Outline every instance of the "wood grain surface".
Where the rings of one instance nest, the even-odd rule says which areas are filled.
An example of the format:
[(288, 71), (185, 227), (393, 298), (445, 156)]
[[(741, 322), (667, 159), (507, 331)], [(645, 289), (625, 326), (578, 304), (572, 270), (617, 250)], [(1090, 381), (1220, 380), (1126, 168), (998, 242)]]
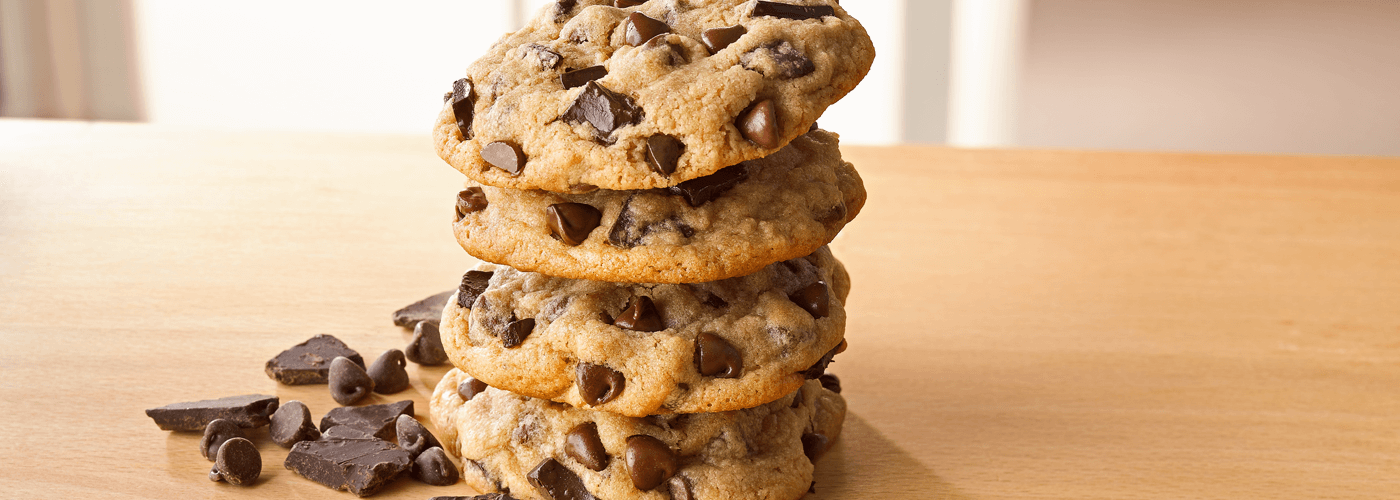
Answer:
[[(844, 151), (864, 176), (871, 197), (860, 217), (832, 244), (853, 275), (846, 351), (831, 368), (842, 377), (850, 410), (842, 438), (817, 467), (817, 498), (1077, 498), (1400, 498), (1400, 160), (1388, 159), (848, 147)], [(334, 405), (323, 386), (280, 386), (263, 374), (263, 363), (281, 350), (318, 333), (333, 333), (371, 360), (385, 349), (404, 347), (411, 333), (390, 324), (393, 310), (454, 285), (472, 262), (452, 240), (449, 222), (461, 176), (435, 157), (428, 137), (207, 132), (126, 125), (0, 120), (0, 498), (351, 498), (298, 477), (280, 466), (285, 453), (258, 430), (252, 434), (264, 457), (263, 477), (251, 489), (210, 482), (194, 434), (159, 431), (142, 410), (174, 402), (262, 392), (307, 402), (317, 420)], [(412, 398), (426, 420), (426, 398), (445, 369), (410, 366), (412, 389), (378, 402)], [(465, 486), (434, 488), (401, 479), (379, 498), (412, 498), (471, 493)]]

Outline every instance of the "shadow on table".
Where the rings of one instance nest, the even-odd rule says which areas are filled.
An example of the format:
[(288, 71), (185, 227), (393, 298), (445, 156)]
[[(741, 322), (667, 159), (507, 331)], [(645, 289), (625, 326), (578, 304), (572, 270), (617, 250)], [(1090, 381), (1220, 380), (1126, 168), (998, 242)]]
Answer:
[(941, 479), (931, 470), (856, 414), (848, 413), (844, 422), (843, 430), (834, 447), (816, 463), (816, 493), (807, 495), (806, 499), (887, 498), (911, 498), (960, 500), (973, 498)]

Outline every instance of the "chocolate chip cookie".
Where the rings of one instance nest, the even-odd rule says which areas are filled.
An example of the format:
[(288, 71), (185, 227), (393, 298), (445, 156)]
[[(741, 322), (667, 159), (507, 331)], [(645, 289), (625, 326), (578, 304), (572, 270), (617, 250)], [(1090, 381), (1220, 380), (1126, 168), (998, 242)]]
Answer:
[(517, 269), (576, 279), (656, 283), (687, 283), (711, 281), (753, 273), (771, 263), (807, 255), (828, 242), (862, 209), (866, 196), (862, 181), (852, 165), (841, 160), (837, 135), (817, 129), (798, 138), (778, 152), (761, 159), (749, 161), (668, 188), (644, 190), (598, 190), (583, 194), (565, 194), (536, 190), (524, 191), (491, 187), (472, 182), (458, 195), (454, 228), (459, 243), (470, 255)]
[(578, 193), (596, 189), (629, 190), (667, 187), (771, 154), (809, 129), (826, 108), (851, 91), (869, 70), (875, 51), (866, 31), (833, 0), (651, 0), (620, 8), (611, 0), (562, 0), (544, 7), (523, 29), (505, 36), (454, 85), (434, 128), (438, 155), (475, 181), (496, 187)]
[(453, 363), (489, 384), (515, 393), (628, 416), (726, 411), (756, 406), (782, 397), (801, 386), (804, 380), (819, 377), (832, 356), (844, 349), (844, 300), (851, 285), (843, 267), (824, 246), (810, 256), (776, 263), (748, 276), (699, 284), (632, 284), (558, 278), (485, 263), (464, 275), (463, 285), (444, 310), (441, 326), (444, 347)]
[(457, 389), (473, 382), (462, 370), (453, 369), (438, 383), (430, 404), (432, 418), (448, 450), (462, 457), (464, 481), (483, 493), (508, 491), (512, 497), (523, 500), (561, 498), (622, 500), (627, 499), (798, 499), (808, 492), (813, 476), (813, 461), (829, 448), (839, 434), (845, 411), (844, 398), (812, 380), (771, 403), (748, 409), (718, 413), (666, 415), (636, 418), (578, 409), (489, 387), (466, 398)]

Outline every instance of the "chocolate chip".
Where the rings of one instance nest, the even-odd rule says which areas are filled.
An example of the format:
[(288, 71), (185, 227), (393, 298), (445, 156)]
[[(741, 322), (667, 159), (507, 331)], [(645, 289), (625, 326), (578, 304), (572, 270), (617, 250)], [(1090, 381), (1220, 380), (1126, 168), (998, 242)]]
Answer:
[(534, 318), (524, 318), (526, 319), (513, 320), (506, 325), (506, 329), (502, 333), (501, 338), (503, 343), (503, 347), (508, 349), (517, 347), (522, 344), (533, 331), (536, 322)]
[(333, 399), (343, 405), (352, 405), (367, 398), (374, 388), (374, 382), (365, 369), (354, 363), (347, 358), (337, 357), (331, 362), (329, 382), (329, 389)]
[(823, 373), (818, 379), (823, 388), (839, 394), (842, 390), (839, 378), (835, 375), (830, 373)]
[(465, 273), (457, 293), (457, 302), (459, 306), (464, 309), (470, 309), (478, 297), (488, 289), (490, 280), (493, 275), (492, 271), (477, 271), (473, 270)]
[(271, 425), (269, 429), (269, 435), (276, 444), (285, 448), (289, 448), (298, 442), (308, 440), (315, 440), (320, 438), (320, 433), (312, 421), (309, 409), (305, 404), (294, 399), (282, 405), (271, 417)]
[(642, 45), (656, 36), (662, 34), (671, 32), (670, 27), (664, 22), (651, 18), (640, 12), (632, 12), (628, 18), (628, 24), (626, 30), (626, 41), (629, 45), (636, 46)]
[(677, 457), (668, 445), (656, 438), (648, 435), (636, 435), (628, 438), (626, 444), (626, 463), (630, 477), (635, 487), (643, 491), (652, 490), (673, 476), (677, 472), (679, 465)]
[[(315, 336), (280, 353), (265, 364), (265, 374), (283, 384), (292, 385), (316, 384), (327, 383), (330, 363), (335, 357), (344, 357), (361, 366), (365, 366), (361, 356), (338, 339), (330, 335), (321, 334)], [(437, 313), (440, 318), (441, 311)]]
[(596, 134), (600, 140), (606, 139), (616, 130), (624, 126), (639, 124), (645, 114), (630, 97), (610, 91), (595, 81), (591, 81), (584, 85), (584, 90), (578, 96), (562, 117), (566, 122), (574, 124), (589, 123), (595, 130)]
[(805, 287), (790, 295), (789, 299), (800, 307), (808, 312), (814, 318), (828, 317), (830, 304), (828, 289), (827, 285), (822, 281), (818, 281)]
[(497, 141), (488, 144), (480, 151), (483, 159), (495, 167), (515, 175), (519, 174), (526, 164), (526, 156), (521, 150), (519, 146), (512, 143), (501, 141)]
[(604, 66), (599, 65), (581, 69), (567, 71), (560, 75), (560, 82), (565, 89), (569, 89), (581, 86), (591, 81), (603, 78), (608, 73)]
[(826, 16), (834, 16), (835, 12), (833, 7), (825, 5), (809, 6), (803, 6), (767, 1), (758, 1), (749, 17), (758, 17), (767, 16), (798, 20), (815, 19)]
[(818, 122), (814, 121), (810, 127), (809, 128), (808, 133), (814, 132), (814, 131), (818, 130)]
[(373, 495), (410, 467), (412, 460), (407, 451), (387, 441), (374, 439), (360, 440), (302, 441), (293, 446), (284, 463), (285, 467), (306, 478), (336, 490), (344, 490), (361, 497)]
[(645, 4), (647, 0), (614, 0), (614, 7), (621, 8), (626, 8), (633, 7)]
[(575, 7), (577, 3), (577, 0), (557, 0), (555, 4), (555, 17), (554, 19), (556, 23), (564, 21)]
[(216, 399), (177, 403), (157, 408), (144, 410), (146, 414), (163, 430), (203, 432), (207, 425), (214, 420), (219, 419), (227, 420), (242, 428), (254, 428), (269, 424), (269, 416), (278, 408), (278, 398), (273, 396), (254, 394)]
[(594, 496), (590, 493), (578, 475), (553, 458), (547, 458), (527, 474), (528, 481), (538, 490), (543, 497), (553, 500), (597, 500)]
[(718, 335), (707, 332), (701, 332), (697, 337), (695, 344), (695, 360), (698, 371), (701, 375), (719, 378), (737, 378), (741, 375), (743, 368), (742, 354), (731, 344)]
[(456, 221), (462, 220), (466, 214), (473, 213), (485, 209), (488, 205), (488, 201), (482, 188), (473, 186), (459, 192), (457, 198), (455, 209), (456, 217)]
[(460, 397), (465, 401), (469, 401), (477, 395), (485, 391), (489, 386), (483, 381), (474, 378), (470, 378), (458, 384), (457, 391)]
[(688, 63), (688, 57), (683, 46), (671, 42), (665, 37), (658, 36), (653, 38), (640, 46), (644, 49), (649, 50), (663, 50), (667, 52), (664, 56), (666, 57), (666, 63), (672, 66), (680, 66)]
[(772, 101), (766, 99), (755, 104), (739, 116), (738, 126), (743, 136), (747, 139), (762, 147), (772, 149), (780, 146), (777, 135), (776, 111)]
[(801, 372), (806, 379), (817, 379), (823, 374), (835, 355), (844, 350), (845, 346), (845, 342), (843, 339), (842, 343), (825, 354), (815, 363), (807, 369)]
[(323, 434), (333, 427), (344, 426), (367, 432), (379, 439), (387, 440), (395, 438), (397, 418), (401, 415), (414, 415), (413, 401), (405, 400), (394, 403), (353, 407), (349, 406), (334, 408), (325, 415), (320, 423), (320, 429)]
[(790, 408), (797, 408), (802, 405), (805, 401), (805, 386), (801, 386), (795, 393), (794, 399), (790, 405)]
[[(639, 193), (634, 193), (626, 199), (615, 220), (608, 235), (608, 243), (613, 246), (621, 248), (631, 248), (644, 244), (648, 236), (659, 231), (679, 232), (682, 237), (689, 238), (695, 234), (695, 230), (674, 216), (665, 216), (660, 220), (655, 220), (656, 214), (637, 209), (633, 204)], [(612, 323), (610, 318), (606, 323)]]
[(408, 360), (423, 366), (431, 366), (440, 365), (448, 361), (438, 327), (433, 323), (422, 321), (415, 327), (412, 339), (405, 349), (404, 354)]
[(590, 405), (597, 405), (606, 403), (619, 396), (625, 387), (625, 377), (620, 373), (605, 366), (586, 363), (579, 363), (576, 368), (577, 384), (581, 398)]
[(749, 177), (747, 166), (740, 164), (724, 168), (710, 175), (690, 180), (667, 188), (670, 193), (684, 197), (690, 207), (699, 207), (718, 197)]
[(609, 457), (598, 433), (596, 422), (586, 422), (576, 426), (567, 433), (564, 448), (566, 454), (590, 469), (596, 471), (601, 471), (605, 469), (610, 461)]
[(215, 419), (207, 424), (200, 442), (200, 453), (208, 460), (212, 461), (216, 458), (220, 445), (229, 439), (246, 437), (241, 428), (232, 422), (224, 419)]
[(390, 349), (382, 354), (368, 369), (367, 373), (374, 382), (373, 391), (381, 394), (393, 394), (407, 389), (410, 383), (406, 368), (406, 361), (404, 353), (397, 349)]
[(735, 25), (727, 27), (709, 29), (702, 32), (702, 41), (712, 54), (716, 53), (725, 48), (740, 38), (747, 33), (747, 29), (741, 25)]
[(814, 461), (826, 451), (829, 445), (829, 441), (828, 437), (820, 433), (804, 433), (801, 438), (804, 453), (810, 461)]
[(241, 437), (236, 437), (226, 441), (219, 447), (213, 468), (210, 470), (209, 477), (211, 481), (225, 481), (232, 485), (241, 486), (252, 485), (260, 475), (262, 464), (261, 456), (255, 445), (245, 438)]
[(708, 296), (704, 299), (703, 303), (709, 307), (718, 309), (727, 307), (727, 302), (717, 295), (713, 293), (708, 293)]
[(634, 331), (649, 332), (663, 331), (666, 327), (651, 298), (646, 296), (638, 296), (633, 298), (629, 306), (612, 322), (616, 326)]
[(457, 483), (459, 479), (458, 471), (441, 447), (433, 447), (424, 451), (415, 458), (411, 467), (411, 473), (412, 477), (426, 484), (437, 486), (448, 486)]
[(555, 237), (570, 246), (577, 246), (587, 239), (590, 233), (601, 224), (601, 211), (589, 205), (580, 203), (560, 203), (547, 207), (546, 215), (551, 232)]
[(473, 96), (473, 85), (469, 79), (464, 78), (454, 81), (451, 101), (456, 123), (463, 140), (467, 140), (473, 137), (472, 127), (475, 103), (475, 96)]
[(798, 78), (812, 73), (816, 69), (811, 60), (785, 40), (775, 40), (764, 44), (749, 51), (741, 56), (741, 65), (746, 69), (756, 71), (767, 77), (776, 77), (784, 79)]
[(847, 209), (844, 203), (839, 203), (834, 206), (816, 215), (815, 219), (824, 224), (828, 225), (845, 222), (847, 218)]
[(412, 456), (416, 456), (430, 448), (441, 446), (441, 442), (417, 420), (413, 416), (405, 415), (399, 415), (396, 419), (395, 424), (397, 443)]
[(440, 321), (442, 311), (453, 291), (448, 290), (423, 299), (398, 310), (393, 313), (393, 321), (396, 326), (405, 327), (415, 327), (419, 322), (427, 321), (435, 324)]
[(671, 135), (658, 134), (650, 136), (647, 140), (646, 157), (647, 162), (655, 172), (668, 177), (677, 169), (679, 159), (685, 148), (684, 144), (678, 139)]
[(562, 59), (561, 55), (553, 51), (542, 45), (532, 43), (522, 46), (522, 57), (530, 57), (536, 60), (539, 65), (541, 70), (549, 70), (556, 69), (559, 65)]

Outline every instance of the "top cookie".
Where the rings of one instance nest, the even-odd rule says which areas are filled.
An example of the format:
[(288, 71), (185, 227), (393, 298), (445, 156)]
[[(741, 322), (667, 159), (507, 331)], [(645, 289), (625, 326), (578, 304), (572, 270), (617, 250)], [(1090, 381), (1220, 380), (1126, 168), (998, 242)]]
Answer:
[(767, 156), (807, 131), (828, 106), (846, 95), (868, 73), (875, 51), (865, 29), (833, 0), (789, 0), (785, 3), (751, 0), (650, 0), (635, 7), (615, 8), (610, 0), (563, 0), (545, 7), (525, 28), (504, 37), (455, 84), (435, 127), (437, 154), (473, 180), (496, 187), (578, 193), (595, 189), (628, 190), (668, 187), (741, 162)]

